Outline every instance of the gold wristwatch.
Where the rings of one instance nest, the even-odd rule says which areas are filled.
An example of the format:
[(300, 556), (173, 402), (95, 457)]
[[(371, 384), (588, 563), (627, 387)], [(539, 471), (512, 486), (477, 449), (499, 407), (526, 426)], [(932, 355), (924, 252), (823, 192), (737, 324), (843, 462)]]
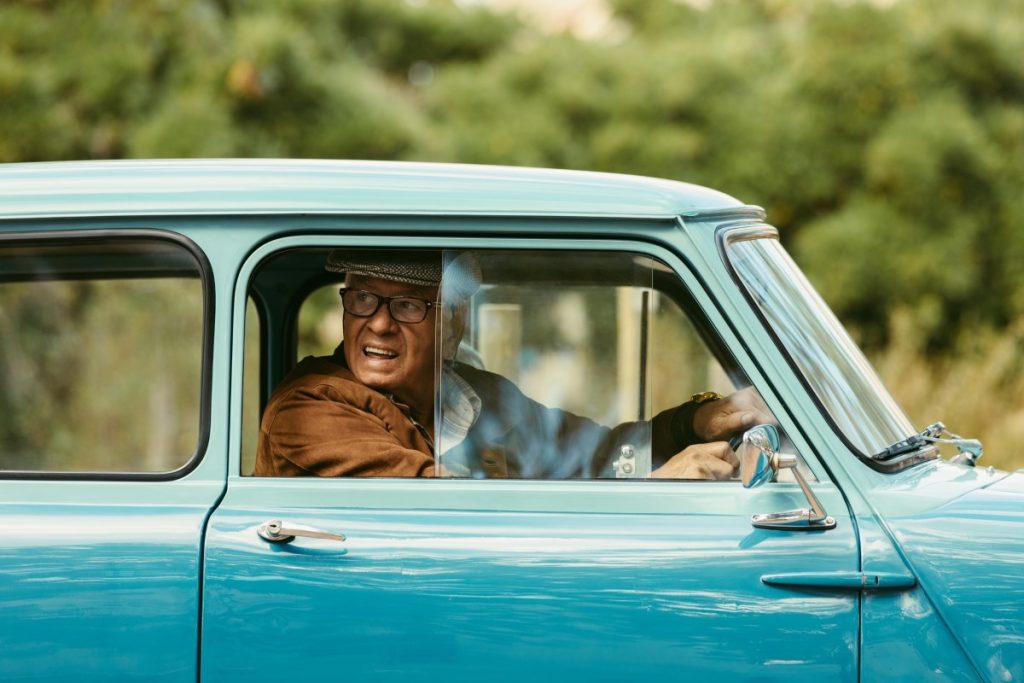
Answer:
[(689, 401), (696, 404), (700, 404), (724, 398), (722, 394), (712, 391), (705, 391), (694, 394), (690, 397)]

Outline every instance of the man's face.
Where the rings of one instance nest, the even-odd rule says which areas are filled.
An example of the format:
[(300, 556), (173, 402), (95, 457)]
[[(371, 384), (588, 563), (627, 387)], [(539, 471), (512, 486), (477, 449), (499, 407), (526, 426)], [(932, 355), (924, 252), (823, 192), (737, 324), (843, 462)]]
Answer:
[[(391, 393), (410, 405), (432, 401), (434, 388), (435, 338), (436, 309), (432, 307), (423, 321), (418, 323), (399, 323), (392, 318), (386, 305), (381, 305), (370, 318), (361, 318), (345, 312), (343, 320), (345, 359), (351, 371), (360, 382), (371, 388)], [(345, 282), (347, 288), (363, 290), (385, 297), (411, 296), (431, 301), (437, 300), (438, 288), (412, 285), (367, 276), (349, 275)]]

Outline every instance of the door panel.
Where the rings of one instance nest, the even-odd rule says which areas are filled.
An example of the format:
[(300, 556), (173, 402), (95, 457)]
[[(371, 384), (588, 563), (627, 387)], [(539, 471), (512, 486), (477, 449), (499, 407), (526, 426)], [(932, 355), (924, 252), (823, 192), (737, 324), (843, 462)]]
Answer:
[[(617, 681), (672, 676), (699, 680), (748, 678), (753, 671), (763, 680), (855, 680), (857, 674), (858, 594), (766, 586), (762, 574), (858, 571), (856, 536), (843, 499), (816, 461), (802, 461), (817, 496), (837, 523), (836, 529), (814, 533), (755, 530), (749, 516), (807, 505), (796, 483), (784, 481), (746, 492), (738, 482), (645, 480), (638, 478), (556, 480), (552, 477), (386, 479), (382, 478), (250, 477), (233, 454), (226, 495), (209, 521), (205, 540), (201, 672), (203, 682), (307, 680), (400, 681)], [(784, 432), (799, 435), (749, 358), (729, 353), (745, 349), (691, 275), (669, 254), (646, 246), (573, 243), (556, 254), (539, 242), (490, 240), (477, 256), (484, 278), (465, 338), (488, 350), (486, 315), (507, 311), (506, 331), (520, 324), (520, 351), (503, 356), (531, 360), (532, 368), (501, 363), (503, 355), (480, 352), (483, 365), (511, 375), (505, 379), (538, 405), (588, 417), (602, 426), (647, 419), (684, 402), (694, 390), (758, 387)], [(256, 393), (254, 381), (243, 385), (244, 301), (250, 292), (292, 292), (297, 307), (303, 286), (319, 285), (327, 252), (335, 246), (358, 252), (366, 239), (294, 236), (260, 246), (240, 271), (235, 293), (233, 381), (236, 396)], [(261, 315), (260, 366), (266, 388), (281, 381), (295, 328), (274, 321), (275, 310)], [(344, 542), (297, 537), (288, 544), (267, 543), (256, 531), (269, 521), (347, 535)], [(568, 366), (574, 378), (593, 379), (603, 369), (603, 385), (561, 381), (546, 368)], [(232, 424), (242, 424), (241, 400), (232, 399)], [(793, 443), (793, 453), (812, 454), (806, 443)], [(240, 453), (243, 439), (235, 438), (229, 452)], [(408, 239), (403, 244), (421, 248), (427, 241)], [(649, 476), (619, 468), (614, 475)], [(659, 353), (642, 351), (657, 341)]]
[[(129, 482), (7, 482), (0, 482), (0, 493), (6, 502), (0, 506), (5, 531), (0, 541), (0, 644), (0, 679), (7, 681), (196, 681), (200, 539), (203, 522), (220, 486), (190, 486), (174, 481), (147, 485)], [(107, 500), (76, 505), (53, 500)]]
[(0, 235), (0, 542), (0, 681), (195, 681), (197, 677), (201, 541), (204, 522), (225, 487), (225, 451), (208, 410), (217, 398), (212, 392), (212, 275), (200, 249), (177, 233), (152, 230), (76, 230)]
[[(392, 499), (394, 483), (383, 481), (320, 481), (304, 483), (300, 496), (283, 480), (240, 480), (212, 518), (207, 536), (202, 671), (204, 680), (277, 680), (299, 671), (309, 680), (532, 680), (627, 680), (669, 673), (706, 679), (715, 676), (737, 678), (758, 670), (762, 680), (855, 680), (857, 594), (797, 591), (766, 586), (759, 579), (765, 573), (856, 570), (856, 552), (849, 518), (840, 513), (837, 528), (820, 534), (753, 530), (748, 514), (802, 504), (794, 485), (776, 484), (767, 491), (744, 492), (735, 484), (621, 482), (560, 484), (529, 482), (506, 483), (489, 497), (511, 509), (477, 509), (481, 485), (469, 482), (416, 481), (426, 492), (405, 488), (405, 505), (369, 509), (313, 501), (357, 499)], [(272, 518), (347, 535), (345, 543), (299, 538), (287, 544), (269, 544), (256, 535), (257, 526)], [(842, 500), (829, 484), (814, 487), (828, 509), (842, 511)], [(438, 509), (438, 501), (459, 501), (461, 487), (468, 510)]]

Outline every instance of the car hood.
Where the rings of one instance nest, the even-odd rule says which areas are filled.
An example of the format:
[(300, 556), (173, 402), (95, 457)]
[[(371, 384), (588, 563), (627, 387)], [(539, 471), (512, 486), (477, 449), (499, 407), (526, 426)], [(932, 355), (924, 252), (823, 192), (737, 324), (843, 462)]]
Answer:
[(967, 486), (962, 494), (926, 512), (888, 517), (887, 522), (923, 588), (980, 671), (990, 680), (1024, 680), (1024, 469), (975, 488)]

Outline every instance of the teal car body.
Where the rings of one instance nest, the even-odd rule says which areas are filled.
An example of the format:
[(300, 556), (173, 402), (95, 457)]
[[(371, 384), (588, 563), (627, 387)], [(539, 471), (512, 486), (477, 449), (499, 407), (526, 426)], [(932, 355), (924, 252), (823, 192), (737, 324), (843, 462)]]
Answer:
[[(732, 256), (730, 235), (764, 234), (764, 213), (720, 192), (679, 182), (596, 173), (431, 164), (251, 160), (44, 163), (0, 166), (0, 283), (54, 279), (24, 264), (41, 254), (87, 280), (176, 265), (134, 265), (116, 249), (120, 241), (162, 245), (191, 260), (202, 306), (194, 453), (159, 471), (65, 470), (11, 464), (12, 443), (0, 443), (0, 562), (0, 679), (7, 681), (259, 681), (304, 680), (449, 681), (643, 680), (666, 675), (694, 680), (1024, 680), (1024, 475), (943, 460), (929, 443), (886, 460), (864, 451), (842, 421), (875, 411), (856, 402), (838, 419)], [(553, 251), (566, 254), (623, 250), (655, 260), (685, 288), (716, 341), (762, 395), (803, 462), (813, 492), (835, 522), (834, 528), (782, 530), (753, 527), (751, 515), (805, 505), (800, 486), (782, 479), (748, 491), (735, 482), (251, 477), (244, 464), (247, 304), (260, 312), (260, 403), (295, 361), (296, 301), (321, 281), (298, 263), (269, 273), (265, 265), (309, 249), (384, 247)], [(270, 543), (259, 531), (272, 519), (299, 528), (343, 532), (345, 542), (300, 538), (293, 543)]]

